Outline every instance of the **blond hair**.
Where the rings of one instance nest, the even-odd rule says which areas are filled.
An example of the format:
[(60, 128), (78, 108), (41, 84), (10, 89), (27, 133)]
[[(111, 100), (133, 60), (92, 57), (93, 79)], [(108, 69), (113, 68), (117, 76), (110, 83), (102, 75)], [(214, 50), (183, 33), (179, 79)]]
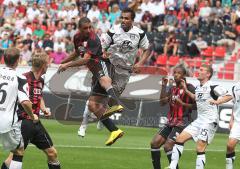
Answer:
[(42, 66), (48, 63), (48, 56), (45, 52), (41, 52), (39, 53), (34, 53), (32, 56), (32, 67), (34, 70), (38, 70), (42, 68)]

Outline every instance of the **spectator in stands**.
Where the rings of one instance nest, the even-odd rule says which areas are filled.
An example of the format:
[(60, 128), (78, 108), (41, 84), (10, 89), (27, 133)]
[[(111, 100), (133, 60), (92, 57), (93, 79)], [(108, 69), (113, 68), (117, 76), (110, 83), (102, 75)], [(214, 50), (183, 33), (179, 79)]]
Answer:
[(207, 0), (203, 1), (205, 2), (205, 6), (201, 8), (199, 12), (199, 16), (204, 19), (208, 18), (211, 14), (212, 10), (210, 6), (209, 5), (209, 1)]
[(107, 19), (106, 15), (102, 15), (102, 21), (99, 20), (97, 25), (97, 29), (100, 29), (102, 33), (105, 33), (110, 29), (111, 25), (109, 21)]
[(32, 6), (33, 7), (28, 8), (27, 11), (27, 16), (28, 20), (33, 21), (33, 19), (39, 16), (40, 14), (40, 9), (39, 11), (37, 2), (34, 2)]
[(27, 33), (28, 34), (32, 35), (32, 31), (31, 28), (30, 28), (26, 25), (28, 24), (26, 21), (24, 24), (23, 22), (22, 28), (20, 30), (20, 37), (21, 35), (24, 39), (25, 38), (27, 37)]
[(102, 11), (107, 11), (108, 9), (108, 4), (107, 0), (98, 0), (98, 1), (97, 5), (99, 10)]
[(14, 6), (13, 2), (11, 1), (10, 0), (4, 11), (3, 15), (4, 19), (9, 19), (7, 18), (12, 19), (14, 18), (14, 16), (16, 9)]
[(73, 3), (72, 3), (69, 8), (67, 17), (67, 21), (70, 22), (72, 18), (76, 18), (79, 14), (79, 12), (76, 5)]
[(119, 6), (120, 10), (122, 10), (126, 8), (127, 8), (129, 3), (128, 4), (128, 0), (119, 0)]
[(60, 48), (64, 51), (65, 51), (65, 41), (64, 43), (63, 38), (58, 38), (57, 41), (54, 41), (54, 49), (53, 47), (54, 52), (58, 51), (59, 47)]
[(52, 50), (54, 46), (54, 42), (50, 39), (50, 34), (46, 33), (44, 36), (43, 45), (42, 43), (42, 48), (45, 49), (47, 47), (51, 48)]
[(198, 17), (194, 15), (194, 11), (190, 10), (188, 18), (188, 23), (187, 32), (189, 33), (188, 36), (188, 41), (191, 41), (193, 39), (193, 35), (196, 35), (198, 32), (199, 19)]
[(67, 56), (67, 55), (63, 50), (63, 48), (59, 46), (57, 49), (57, 51), (54, 51), (52, 55), (52, 63), (57, 64), (61, 64), (61, 61), (65, 59)]
[(2, 39), (1, 41), (0, 39), (0, 48), (2, 49), (6, 49), (13, 46), (13, 41), (9, 39), (9, 34), (8, 33), (4, 33)]
[(218, 18), (219, 16), (219, 18), (223, 16), (224, 11), (222, 7), (221, 8), (221, 4), (220, 0), (217, 0), (216, 2), (216, 6), (212, 8), (212, 13), (215, 13)]
[(29, 65), (29, 63), (31, 60), (32, 53), (29, 49), (29, 48), (28, 44), (24, 44), (22, 49), (20, 53), (20, 62), (19, 60), (20, 65)]
[(174, 31), (172, 31), (168, 34), (170, 34), (168, 38), (166, 39), (166, 43), (164, 45), (164, 55), (166, 55), (171, 51), (172, 51), (172, 55), (176, 56), (178, 48), (178, 44), (176, 40), (176, 36)]
[(71, 37), (67, 37), (65, 41), (66, 46), (65, 44), (66, 52), (68, 54), (69, 54), (73, 52), (74, 50), (74, 45), (72, 40)]
[(65, 21), (67, 19), (68, 11), (68, 7), (63, 6), (62, 9), (57, 11), (57, 18), (60, 20)]
[(98, 19), (100, 15), (100, 13), (99, 9), (98, 9), (96, 4), (93, 4), (91, 8), (88, 12), (87, 17), (92, 21), (95, 19), (93, 18)]
[(76, 33), (77, 31), (73, 29), (73, 25), (70, 23), (68, 23), (67, 26), (66, 33), (66, 37), (71, 37), (72, 40), (73, 38), (73, 37)]
[(55, 41), (60, 38), (65, 38), (66, 36), (66, 31), (63, 27), (63, 23), (61, 22), (59, 22), (57, 28), (58, 29), (54, 32), (53, 39)]
[(194, 40), (187, 44), (188, 46), (189, 55), (192, 57), (194, 57), (200, 55), (202, 49), (208, 48), (207, 47), (207, 42), (202, 39), (202, 35), (200, 34), (199, 34), (196, 40)]
[(34, 36), (38, 37), (40, 39), (43, 37), (45, 32), (44, 31), (41, 27), (41, 24), (39, 23), (36, 24), (36, 29), (34, 30), (33, 35)]
[(152, 26), (152, 20), (153, 18), (151, 13), (149, 12), (151, 11), (145, 11), (145, 12), (142, 17), (142, 19), (140, 23), (141, 29), (143, 29), (145, 31), (151, 32)]
[(143, 0), (141, 6), (140, 6), (143, 13), (145, 13), (145, 11), (151, 11), (151, 7), (152, 5), (150, 0)]
[(235, 27), (236, 25), (231, 23), (230, 20), (225, 21), (227, 22), (225, 26), (224, 25), (223, 33), (223, 37), (224, 35), (223, 39), (222, 39), (218, 41), (217, 42), (218, 45), (221, 46), (226, 46), (228, 48), (228, 52), (230, 52), (234, 49), (235, 45), (235, 41), (237, 37), (237, 33)]
[(119, 18), (121, 14), (121, 10), (120, 12), (118, 4), (114, 4), (111, 11), (109, 15), (109, 20), (111, 24), (112, 25), (116, 24), (115, 23)]
[(32, 51), (32, 45), (33, 43), (32, 36), (29, 32), (26, 36), (26, 38), (24, 38), (23, 43), (23, 45), (28, 45), (29, 50)]
[(151, 9), (151, 11), (150, 11), (152, 15), (153, 19), (152, 23), (152, 27), (156, 27), (162, 25), (164, 20), (165, 10), (165, 5), (164, 0), (156, 0), (152, 2), (150, 7)]
[(164, 25), (158, 27), (158, 31), (163, 31), (168, 30), (166, 31), (170, 32), (174, 31), (177, 25), (178, 21), (176, 17), (173, 12), (174, 12), (174, 8), (173, 7), (169, 7), (167, 11), (167, 14), (164, 19)]

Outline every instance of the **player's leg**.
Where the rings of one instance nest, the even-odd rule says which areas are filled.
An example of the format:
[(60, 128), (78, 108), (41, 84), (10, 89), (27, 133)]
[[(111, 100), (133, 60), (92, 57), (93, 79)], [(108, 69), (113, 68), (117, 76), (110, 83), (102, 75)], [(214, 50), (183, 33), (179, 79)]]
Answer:
[(18, 149), (12, 151), (13, 155), (12, 159), (9, 166), (9, 169), (22, 169), (22, 163), (24, 151), (24, 146), (22, 145), (21, 147), (17, 148)]
[[(171, 162), (172, 152), (174, 144), (176, 143), (176, 139), (183, 130), (183, 127), (173, 127), (171, 132), (168, 137), (168, 140), (167, 138), (165, 145), (164, 143), (164, 148), (166, 155), (167, 153), (167, 157), (170, 165)], [(179, 168), (177, 164), (177, 168), (176, 166), (177, 169)]]
[(240, 127), (239, 123), (234, 122), (231, 129), (229, 136), (229, 139), (227, 144), (226, 161), (226, 169), (233, 169), (234, 162), (235, 158), (235, 148), (240, 139)]
[(2, 164), (1, 169), (9, 169), (10, 164), (13, 157), (13, 153), (10, 152), (9, 156), (7, 158)]
[(240, 141), (234, 138), (229, 138), (228, 142), (227, 143), (226, 161), (226, 169), (233, 169), (234, 162), (235, 158), (235, 148), (237, 144), (237, 143)]
[(60, 163), (58, 160), (57, 154), (57, 150), (53, 147), (53, 143), (51, 138), (50, 136), (42, 124), (40, 120), (39, 122), (35, 124), (34, 128), (35, 132), (34, 132), (35, 134), (33, 138), (31, 139), (31, 143), (35, 145), (38, 148), (44, 152), (47, 156), (48, 168), (51, 169), (60, 169), (61, 167)]
[(107, 145), (111, 145), (119, 138), (123, 136), (123, 131), (119, 129), (118, 128), (113, 122), (110, 118), (106, 118), (102, 119), (101, 118), (103, 114), (106, 110), (106, 106), (108, 102), (108, 98), (103, 96), (101, 96), (93, 95), (89, 97), (89, 110), (94, 113), (97, 117), (99, 119), (101, 119), (101, 121), (106, 128), (111, 132), (111, 134), (109, 138), (106, 142), (105, 144)]
[(83, 115), (83, 119), (78, 131), (78, 136), (84, 137), (85, 135), (88, 123), (89, 114), (91, 113), (88, 108), (88, 105), (89, 101), (87, 100), (84, 111)]
[(151, 142), (151, 152), (152, 164), (154, 169), (160, 169), (161, 167), (161, 162), (160, 157), (161, 159), (161, 154), (160, 149), (161, 147), (165, 142), (168, 136), (171, 131), (171, 127), (167, 126), (164, 126), (153, 138)]
[(48, 161), (48, 168), (51, 169), (58, 169), (62, 168), (60, 166), (60, 161), (59, 163), (57, 155), (57, 151), (53, 146), (49, 148), (43, 150), (46, 155), (47, 155)]
[(207, 124), (202, 124), (201, 127), (198, 137), (197, 146), (196, 150), (197, 150), (196, 168), (197, 169), (204, 169), (206, 161), (205, 150), (206, 152), (207, 145), (209, 145), (212, 141), (214, 137), (215, 133), (217, 129), (217, 123), (211, 123)]
[[(4, 149), (9, 150), (13, 153), (12, 160), (11, 160), (9, 165), (9, 169), (21, 169), (22, 167), (22, 162), (24, 151), (24, 147), (23, 140), (21, 132), (21, 122), (17, 122), (19, 123), (14, 124), (11, 131), (8, 132), (3, 134), (1, 137), (3, 146)], [(8, 164), (5, 165), (8, 166)]]
[(170, 167), (168, 168), (175, 169), (176, 169), (177, 166), (180, 158), (183, 152), (184, 147), (184, 143), (189, 140), (193, 138), (194, 139), (195, 139), (199, 132), (199, 124), (195, 122), (193, 122), (188, 126), (178, 135), (176, 139), (176, 143), (174, 145), (172, 152)]

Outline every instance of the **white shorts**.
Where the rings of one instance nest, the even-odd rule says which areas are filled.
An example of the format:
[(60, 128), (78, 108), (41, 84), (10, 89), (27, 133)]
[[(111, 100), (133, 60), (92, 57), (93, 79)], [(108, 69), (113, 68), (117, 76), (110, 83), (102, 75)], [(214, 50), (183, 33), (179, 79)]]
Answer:
[(230, 131), (229, 138), (233, 138), (239, 140), (240, 140), (240, 123), (236, 122), (234, 122), (232, 127)]
[(6, 133), (1, 133), (0, 135), (0, 139), (2, 143), (3, 147), (4, 150), (11, 151), (24, 146), (24, 144), (21, 132), (21, 122), (18, 122), (18, 123), (14, 125), (10, 131)]
[(184, 129), (184, 131), (190, 134), (196, 143), (199, 140), (205, 141), (209, 144), (211, 143), (213, 139), (218, 126), (217, 123), (201, 123), (195, 120), (196, 121), (194, 121)]

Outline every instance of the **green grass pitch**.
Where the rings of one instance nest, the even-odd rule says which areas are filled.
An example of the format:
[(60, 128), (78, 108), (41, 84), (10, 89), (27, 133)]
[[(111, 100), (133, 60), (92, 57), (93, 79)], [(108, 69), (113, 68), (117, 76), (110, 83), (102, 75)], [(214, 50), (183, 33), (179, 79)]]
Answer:
[[(78, 125), (64, 125), (52, 120), (42, 120), (43, 123), (49, 132), (58, 151), (59, 159), (63, 169), (152, 169), (149, 147), (150, 141), (158, 129), (121, 126), (119, 127), (125, 131), (125, 135), (113, 145), (107, 148), (104, 144), (109, 135), (108, 131), (105, 129), (98, 131), (95, 124), (91, 124), (88, 129), (85, 138), (81, 138), (77, 136)], [(207, 160), (205, 169), (225, 169), (225, 149), (228, 135), (224, 134), (217, 134), (212, 144), (208, 147), (208, 151), (206, 155)], [(25, 153), (23, 165), (23, 169), (47, 169), (46, 157), (42, 152), (33, 146), (29, 146)], [(180, 161), (180, 169), (194, 169), (196, 156), (194, 141), (189, 141), (185, 146), (185, 150)], [(166, 156), (162, 150), (162, 169), (168, 165)], [(235, 169), (240, 168), (240, 160), (237, 159), (240, 155), (238, 146), (237, 151), (237, 158), (235, 161)], [(0, 158), (2, 162), (6, 158), (7, 154), (6, 152), (1, 152)]]

